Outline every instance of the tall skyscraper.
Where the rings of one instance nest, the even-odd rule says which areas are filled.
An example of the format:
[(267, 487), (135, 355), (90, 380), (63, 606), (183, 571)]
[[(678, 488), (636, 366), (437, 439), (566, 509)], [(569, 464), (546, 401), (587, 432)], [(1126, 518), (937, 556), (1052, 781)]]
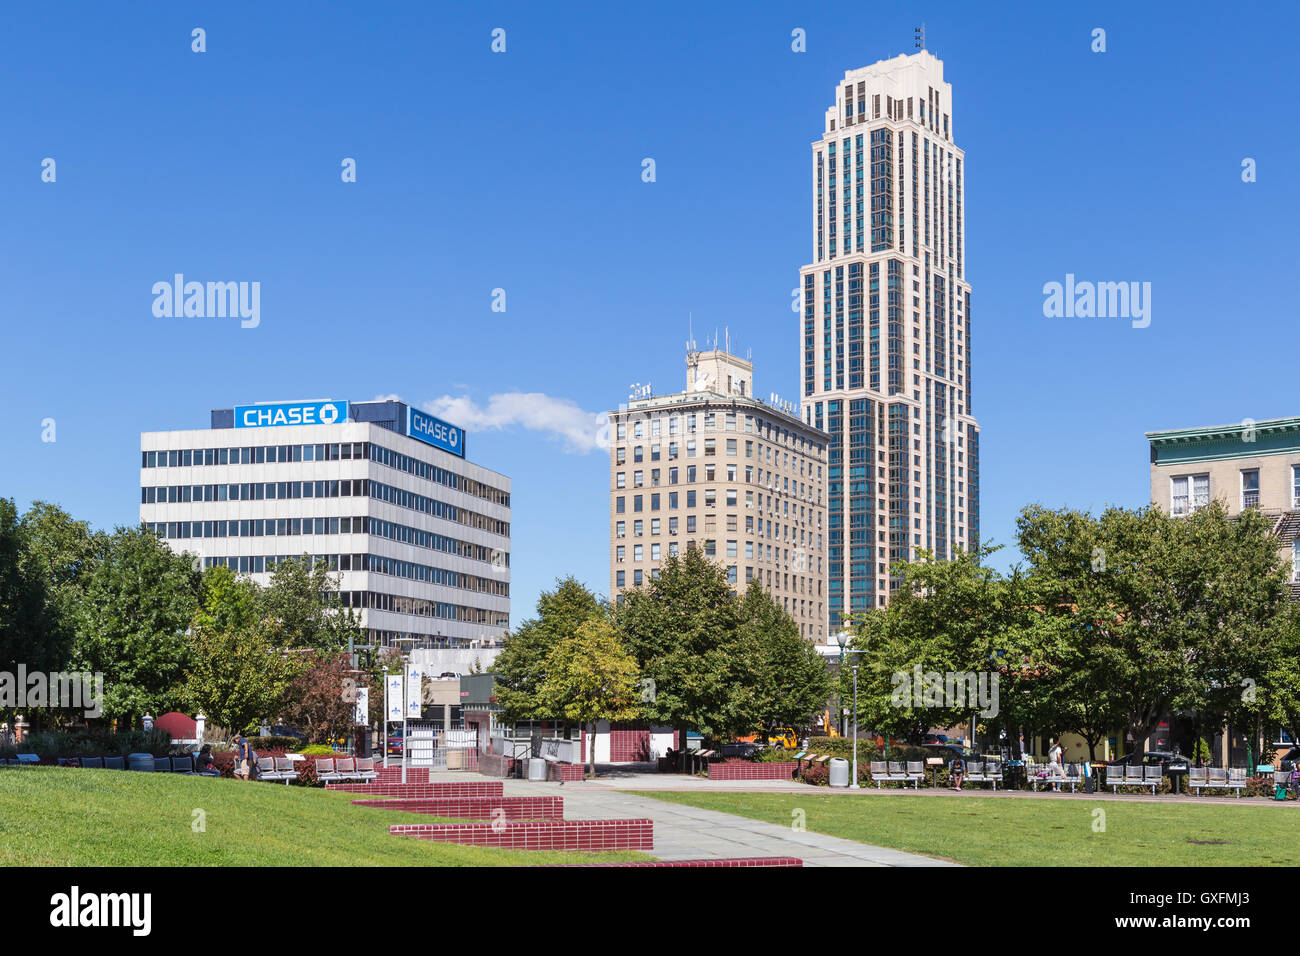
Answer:
[(925, 50), (846, 73), (825, 116), (823, 136), (812, 144), (813, 260), (800, 271), (804, 421), (829, 433), (827, 492), (828, 613), (832, 632), (844, 625), (846, 614), (885, 605), (903, 566), (925, 548), (941, 559), (979, 546), (979, 432), (971, 406), (971, 291), (965, 274), (964, 154), (953, 142), (952, 95), (941, 61)]

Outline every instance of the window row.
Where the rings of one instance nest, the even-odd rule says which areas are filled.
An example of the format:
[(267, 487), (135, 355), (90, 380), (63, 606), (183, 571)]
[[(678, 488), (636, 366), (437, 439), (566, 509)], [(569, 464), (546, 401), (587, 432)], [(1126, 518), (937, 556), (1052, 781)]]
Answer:
[[(392, 576), (437, 585), (504, 597), (509, 597), (509, 585), (506, 581), (481, 578), (433, 567), (365, 553), (307, 555), (315, 563), (323, 561), (331, 572), (361, 571)], [(271, 573), (279, 563), (302, 558), (304, 555), (242, 555), (209, 557), (204, 558), (204, 567), (225, 566), (240, 573)]]

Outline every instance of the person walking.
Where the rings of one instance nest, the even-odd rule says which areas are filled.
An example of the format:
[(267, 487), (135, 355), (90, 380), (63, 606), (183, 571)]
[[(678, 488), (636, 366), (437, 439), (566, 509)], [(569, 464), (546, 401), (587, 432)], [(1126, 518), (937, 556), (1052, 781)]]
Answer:
[(1065, 780), (1065, 771), (1063, 765), (1063, 749), (1058, 737), (1049, 751), (1049, 774), (1055, 781), (1053, 786), (1054, 792), (1060, 792), (1060, 780)]
[(255, 770), (256, 762), (256, 756), (251, 745), (242, 733), (237, 733), (234, 743), (235, 757), (235, 776), (245, 780), (250, 780)]

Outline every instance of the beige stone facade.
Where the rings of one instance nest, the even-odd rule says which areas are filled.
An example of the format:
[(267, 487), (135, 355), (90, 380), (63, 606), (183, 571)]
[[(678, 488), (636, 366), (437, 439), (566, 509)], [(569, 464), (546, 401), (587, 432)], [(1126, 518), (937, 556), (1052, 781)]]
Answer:
[(753, 398), (753, 366), (748, 362), (717, 349), (687, 354), (687, 390), (676, 394), (638, 398), (610, 414), (610, 595), (617, 601), (626, 590), (649, 583), (664, 561), (694, 546), (725, 568), (735, 593), (742, 593), (750, 580), (758, 580), (792, 617), (805, 638), (823, 645), (828, 639), (825, 585), (825, 497), (827, 434), (802, 422), (795, 414)]
[(1152, 504), (1173, 515), (1187, 514), (1215, 499), (1223, 502), (1232, 516), (1248, 508), (1257, 508), (1273, 519), (1280, 553), (1290, 565), (1293, 596), (1300, 597), (1300, 417), (1262, 421), (1247, 420), (1237, 424), (1146, 433), (1151, 446), (1150, 483)]

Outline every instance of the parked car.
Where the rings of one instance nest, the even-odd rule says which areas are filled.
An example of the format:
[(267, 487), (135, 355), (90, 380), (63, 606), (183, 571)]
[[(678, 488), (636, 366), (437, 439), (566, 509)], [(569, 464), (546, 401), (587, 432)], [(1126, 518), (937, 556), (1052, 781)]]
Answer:
[(1186, 770), (1190, 765), (1189, 758), (1181, 754), (1168, 751), (1149, 751), (1142, 753), (1131, 753), (1107, 762), (1106, 766), (1160, 766), (1163, 773), (1167, 773), (1170, 767)]
[(751, 741), (735, 741), (722, 745), (721, 754), (724, 758), (737, 757), (749, 759), (763, 749), (758, 743)]
[(403, 754), (404, 738), (404, 727), (398, 725), (390, 730), (387, 739), (387, 754), (399, 756)]
[(968, 763), (973, 760), (978, 761), (983, 759), (979, 754), (959, 744), (949, 743), (930, 743), (923, 745), (925, 750), (935, 757), (939, 757), (944, 760), (945, 766), (951, 764), (952, 760), (959, 756)]

